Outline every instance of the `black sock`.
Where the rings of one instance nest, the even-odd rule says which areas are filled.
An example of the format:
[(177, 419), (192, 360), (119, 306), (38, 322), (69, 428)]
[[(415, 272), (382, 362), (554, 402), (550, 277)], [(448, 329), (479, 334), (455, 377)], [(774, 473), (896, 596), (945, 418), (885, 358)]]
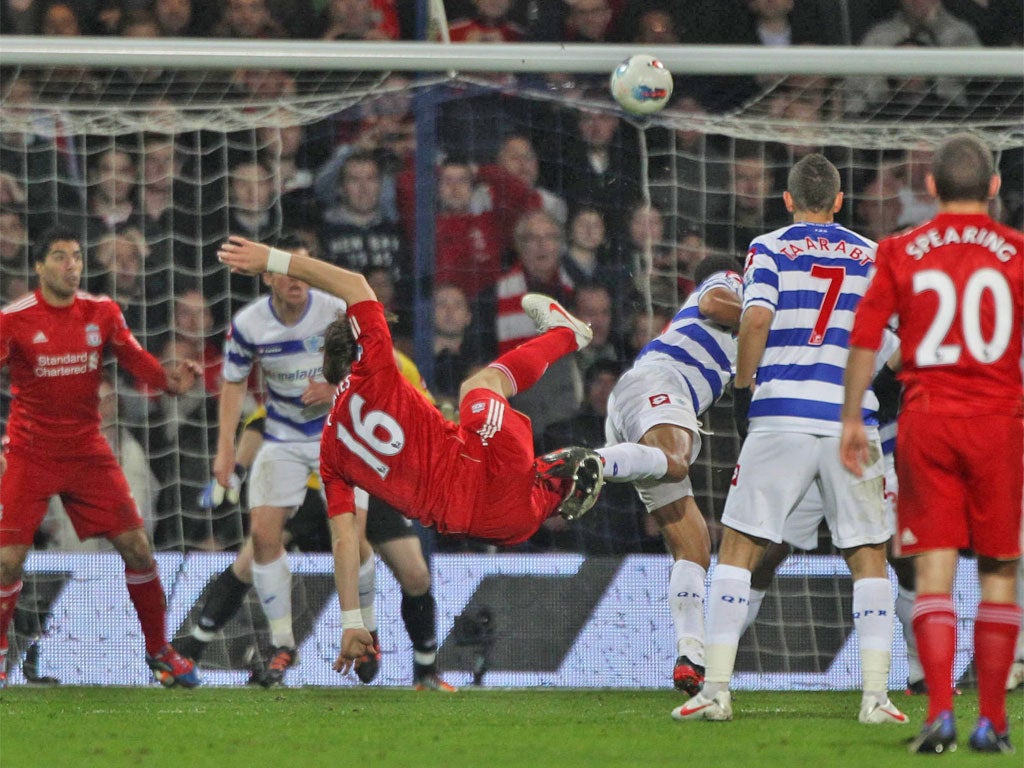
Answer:
[(251, 585), (241, 581), (235, 574), (231, 565), (216, 578), (209, 588), (197, 623), (200, 629), (209, 632), (219, 631), (239, 610)]
[[(419, 654), (435, 654), (437, 649), (436, 630), (436, 604), (432, 594), (429, 590), (422, 595), (413, 597), (403, 592), (401, 608), (402, 618), (411, 641), (415, 652)], [(433, 664), (417, 664), (416, 667), (433, 668)]]

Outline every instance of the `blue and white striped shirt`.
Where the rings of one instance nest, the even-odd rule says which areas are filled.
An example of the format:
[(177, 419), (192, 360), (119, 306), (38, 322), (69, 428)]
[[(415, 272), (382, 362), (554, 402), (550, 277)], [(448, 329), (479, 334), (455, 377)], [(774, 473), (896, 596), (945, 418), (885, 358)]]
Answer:
[(672, 370), (677, 371), (685, 381), (690, 391), (695, 414), (700, 415), (720, 397), (726, 383), (730, 380), (736, 357), (736, 341), (733, 331), (713, 323), (700, 313), (698, 306), (701, 298), (706, 292), (716, 288), (726, 288), (741, 298), (743, 292), (741, 277), (735, 272), (716, 272), (706, 279), (693, 291), (676, 314), (665, 331), (646, 345), (637, 356), (635, 367), (651, 364), (669, 363)]
[(300, 398), (311, 377), (323, 382), (323, 350), (325, 329), (347, 307), (342, 300), (317, 290), (311, 290), (305, 313), (294, 325), (284, 325), (276, 314), (269, 296), (259, 298), (244, 307), (233, 317), (230, 333), (225, 343), (223, 375), (227, 382), (240, 382), (246, 380), (254, 364), (258, 361), (262, 374), (267, 397), (267, 417), (264, 436), (272, 441), (305, 442), (319, 441), (326, 413), (325, 409), (307, 409)]
[[(790, 431), (837, 436), (841, 433), (840, 414), (843, 398), (843, 377), (849, 353), (849, 337), (857, 305), (866, 291), (873, 268), (877, 244), (836, 223), (795, 223), (753, 239), (749, 250), (744, 277), (744, 311), (751, 306), (765, 307), (774, 313), (766, 345), (756, 376), (756, 387), (750, 409), (751, 430)], [(876, 425), (877, 399), (869, 389), (863, 402), (865, 423)]]

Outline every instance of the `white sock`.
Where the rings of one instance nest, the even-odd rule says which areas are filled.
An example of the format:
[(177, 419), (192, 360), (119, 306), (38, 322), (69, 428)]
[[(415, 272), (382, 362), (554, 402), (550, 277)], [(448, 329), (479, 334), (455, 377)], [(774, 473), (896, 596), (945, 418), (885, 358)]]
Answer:
[(677, 640), (677, 654), (687, 656), (691, 662), (704, 666), (704, 646), (705, 624), (704, 615), (706, 570), (698, 564), (683, 560), (673, 562), (668, 587), (668, 601), (674, 623)]
[(887, 578), (862, 578), (853, 583), (853, 606), (854, 624), (858, 637), (862, 674), (863, 697), (875, 696), (884, 701), (887, 697), (890, 666), (894, 607), (891, 584)]
[(728, 690), (735, 663), (740, 635), (747, 613), (750, 589), (751, 571), (742, 568), (719, 564), (714, 570), (710, 587), (708, 626), (706, 646), (706, 671), (703, 692), (705, 696), (712, 698), (721, 690)]
[(359, 602), (363, 624), (366, 629), (372, 632), (377, 630), (377, 619), (375, 609), (375, 586), (376, 558), (372, 553), (368, 560), (360, 565), (358, 582)]
[(291, 602), (291, 576), (287, 556), (283, 554), (277, 560), (264, 564), (252, 563), (253, 584), (259, 597), (262, 608), (268, 620), (273, 645), (295, 648), (296, 644), (293, 634)]
[(766, 590), (751, 588), (749, 594), (747, 610), (747, 614), (741, 632), (741, 638), (754, 622), (755, 622), (766, 594)]
[(916, 595), (916, 591), (907, 589), (898, 585), (895, 603), (895, 613), (900, 623), (907, 651), (908, 677), (908, 682), (913, 683), (924, 679), (924, 672), (920, 660), (912, 624), (913, 606)]
[(668, 461), (664, 452), (659, 449), (634, 443), (621, 443), (616, 445), (601, 448), (595, 451), (605, 459), (604, 480), (612, 482), (625, 482), (643, 480), (655, 480), (663, 478), (668, 470)]

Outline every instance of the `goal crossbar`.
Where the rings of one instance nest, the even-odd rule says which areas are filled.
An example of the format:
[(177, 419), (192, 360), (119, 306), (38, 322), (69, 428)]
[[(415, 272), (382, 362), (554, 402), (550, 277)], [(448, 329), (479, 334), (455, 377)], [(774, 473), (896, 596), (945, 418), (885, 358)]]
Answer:
[(83, 66), (116, 67), (164, 67), (171, 63), (175, 69), (210, 69), (257, 68), (297, 70), (344, 70), (502, 72), (548, 72), (607, 73), (640, 48), (661, 60), (672, 72), (706, 75), (758, 74), (767, 72), (792, 75), (829, 73), (834, 76), (879, 75), (921, 76), (950, 75), (966, 76), (1021, 77), (1022, 69), (1021, 51), (1015, 49), (939, 48), (900, 49), (898, 55), (891, 49), (853, 46), (776, 48), (763, 46), (509, 43), (505, 44), (409, 42), (381, 43), (365, 41), (246, 41), (195, 39), (124, 39), (104, 37), (59, 38), (35, 36), (0, 36), (0, 65), (57, 66), (71, 62)]

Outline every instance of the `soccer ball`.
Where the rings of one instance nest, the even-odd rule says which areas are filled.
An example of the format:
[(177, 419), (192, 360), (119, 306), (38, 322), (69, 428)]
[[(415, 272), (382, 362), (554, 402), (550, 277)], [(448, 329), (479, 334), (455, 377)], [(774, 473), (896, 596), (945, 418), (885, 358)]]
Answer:
[(610, 79), (610, 88), (612, 96), (625, 111), (635, 115), (649, 115), (663, 108), (672, 94), (673, 86), (672, 75), (660, 61), (649, 55), (637, 54), (622, 62), (613, 72)]

